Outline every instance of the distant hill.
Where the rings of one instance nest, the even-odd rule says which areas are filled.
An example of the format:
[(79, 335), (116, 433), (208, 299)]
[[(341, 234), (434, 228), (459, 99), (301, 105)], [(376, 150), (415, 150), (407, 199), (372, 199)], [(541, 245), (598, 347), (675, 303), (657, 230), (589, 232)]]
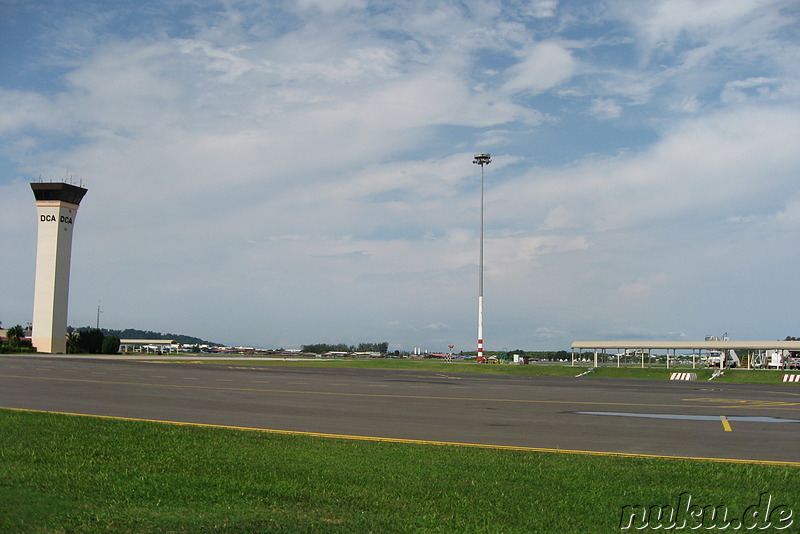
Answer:
[[(186, 335), (167, 333), (165, 334), (158, 332), (128, 328), (123, 330), (106, 329), (102, 327), (101, 331), (106, 336), (114, 335), (122, 339), (169, 339), (181, 344), (203, 345), (216, 346), (223, 346), (222, 344), (205, 340), (195, 337)], [(87, 330), (93, 327), (82, 327), (74, 330)]]

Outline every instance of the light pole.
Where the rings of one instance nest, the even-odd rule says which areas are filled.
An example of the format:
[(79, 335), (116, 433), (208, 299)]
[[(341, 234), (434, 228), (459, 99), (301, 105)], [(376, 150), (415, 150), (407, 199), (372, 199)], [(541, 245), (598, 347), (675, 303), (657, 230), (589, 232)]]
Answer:
[(484, 362), (483, 353), (483, 273), (484, 269), (483, 265), (484, 259), (484, 166), (491, 163), (491, 154), (476, 154), (472, 163), (481, 165), (481, 184), (480, 229), (479, 277), (478, 312), (478, 329), (477, 352), (477, 362)]

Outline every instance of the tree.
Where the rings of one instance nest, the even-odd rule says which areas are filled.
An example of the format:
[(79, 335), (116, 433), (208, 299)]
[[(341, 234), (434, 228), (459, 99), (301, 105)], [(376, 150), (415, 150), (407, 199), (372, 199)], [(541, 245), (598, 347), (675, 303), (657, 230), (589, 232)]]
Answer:
[(68, 352), (79, 353), (85, 353), (96, 354), (101, 353), (103, 345), (104, 335), (101, 330), (94, 328), (90, 328), (88, 329), (84, 329), (72, 334), (77, 334), (75, 341), (71, 348)]
[(80, 339), (80, 333), (74, 330), (67, 333), (67, 353), (72, 354), (81, 352), (79, 343)]
[(15, 325), (15, 326), (7, 330), (6, 335), (7, 339), (4, 343), (0, 342), (0, 350), (11, 352), (35, 352), (32, 345), (31, 340), (25, 338), (25, 329), (20, 325)]
[(9, 346), (14, 347), (18, 347), (25, 334), (23, 327), (20, 325), (16, 325), (8, 329), (6, 334)]
[(388, 353), (388, 342), (370, 343), (364, 342), (359, 344), (356, 350), (358, 352), (371, 352)]
[(103, 339), (102, 344), (102, 354), (116, 354), (119, 352), (120, 344), (120, 337), (111, 335), (113, 336), (107, 336)]

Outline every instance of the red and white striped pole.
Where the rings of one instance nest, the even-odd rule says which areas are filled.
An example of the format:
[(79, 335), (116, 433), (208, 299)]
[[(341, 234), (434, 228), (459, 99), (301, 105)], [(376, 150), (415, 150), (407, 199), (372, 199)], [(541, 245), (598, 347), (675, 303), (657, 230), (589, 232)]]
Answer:
[(478, 301), (478, 329), (477, 352), (477, 362), (481, 362), (484, 361), (483, 354), (483, 296), (479, 294)]
[(483, 351), (483, 273), (484, 269), (483, 265), (484, 259), (484, 166), (491, 162), (491, 154), (476, 154), (472, 163), (481, 165), (481, 189), (480, 212), (480, 242), (479, 265), (479, 284), (478, 307), (478, 325), (477, 362), (484, 362)]

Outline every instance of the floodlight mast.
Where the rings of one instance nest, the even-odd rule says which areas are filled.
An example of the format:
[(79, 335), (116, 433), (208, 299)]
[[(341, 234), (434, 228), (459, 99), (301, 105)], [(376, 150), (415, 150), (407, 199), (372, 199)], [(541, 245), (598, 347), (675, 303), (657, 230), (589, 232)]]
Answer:
[(480, 236), (479, 269), (478, 315), (477, 361), (480, 362), (484, 361), (483, 352), (483, 300), (484, 286), (483, 282), (484, 262), (484, 166), (491, 163), (491, 154), (486, 153), (482, 154), (475, 154), (473, 163), (481, 166), (481, 188), (480, 211)]

